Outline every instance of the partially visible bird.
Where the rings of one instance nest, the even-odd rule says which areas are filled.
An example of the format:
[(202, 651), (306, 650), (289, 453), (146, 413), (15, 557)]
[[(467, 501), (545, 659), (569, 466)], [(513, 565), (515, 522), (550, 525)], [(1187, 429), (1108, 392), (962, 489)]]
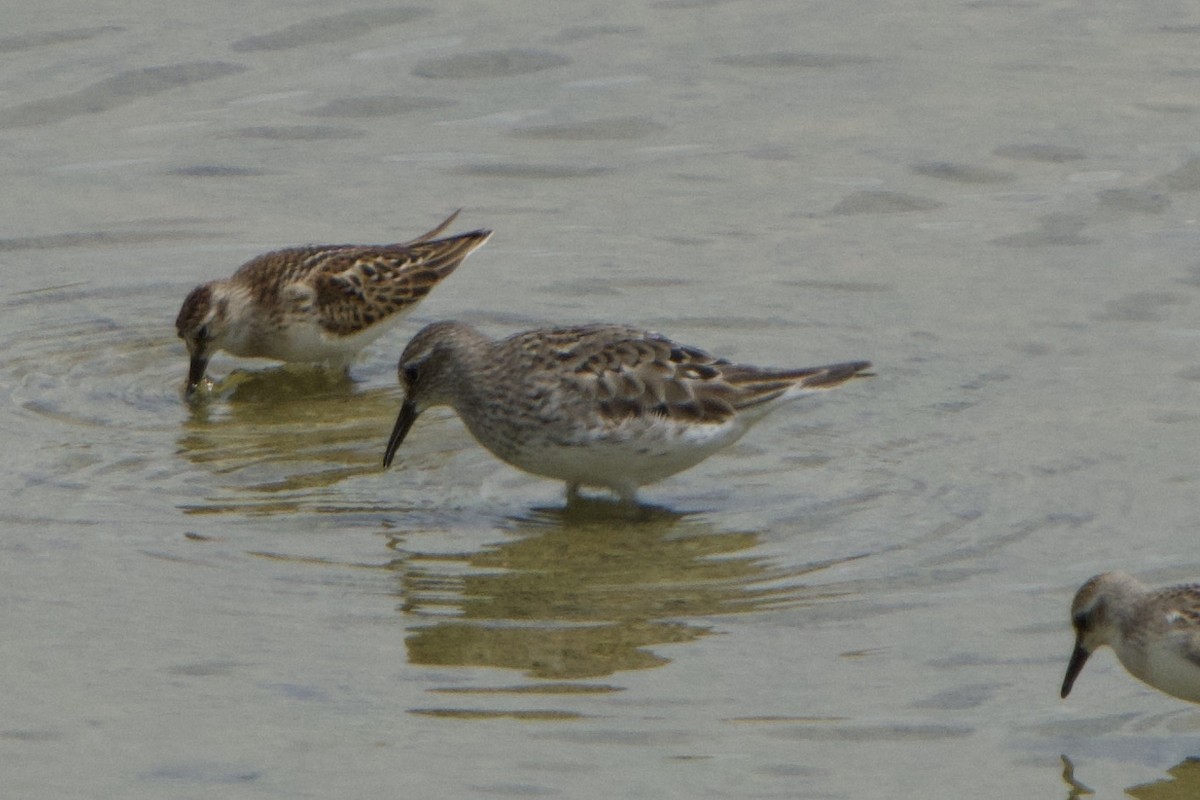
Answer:
[(1200, 585), (1180, 585), (1157, 590), (1148, 588), (1129, 574), (1117, 571), (1097, 575), (1085, 582), (1075, 595), (1071, 611), (1076, 640), (1061, 689), (1061, 697), (1066, 698), (1091, 654), (1105, 644), (1112, 647), (1121, 663), (1132, 675), (1156, 689), (1184, 700), (1200, 703)]

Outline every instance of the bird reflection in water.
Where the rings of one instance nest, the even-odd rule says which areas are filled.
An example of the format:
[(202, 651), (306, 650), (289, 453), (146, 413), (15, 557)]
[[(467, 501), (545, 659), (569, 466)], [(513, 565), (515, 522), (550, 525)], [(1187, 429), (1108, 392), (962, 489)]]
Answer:
[(377, 454), (366, 444), (377, 438), (380, 421), (392, 412), (395, 401), (391, 389), (365, 388), (342, 373), (290, 365), (256, 371), (236, 371), (226, 376), (215, 389), (192, 403), (176, 441), (178, 455), (214, 476), (202, 499), (181, 509), (190, 514), (319, 512), (352, 514), (378, 510), (378, 497), (365, 498), (338, 486), (350, 478), (378, 473)]
[[(1166, 771), (1170, 778), (1132, 786), (1126, 789), (1124, 793), (1136, 800), (1181, 800), (1200, 797), (1200, 758), (1190, 757)], [(1061, 759), (1063, 766), (1062, 777), (1068, 788), (1067, 800), (1080, 800), (1097, 792), (1077, 780), (1075, 773), (1075, 766), (1068, 756), (1062, 755)]]
[(416, 553), (406, 541), (393, 541), (403, 612), (430, 620), (409, 636), (407, 645), (410, 662), (423, 665), (496, 667), (523, 671), (531, 677), (564, 680), (591, 678), (667, 664), (670, 659), (653, 649), (660, 645), (692, 641), (709, 633), (710, 626), (688, 620), (807, 604), (830, 598), (832, 593), (798, 584), (798, 579), (841, 561), (779, 566), (757, 551), (759, 533), (720, 531), (701, 517), (643, 507), (640, 521), (633, 523), (605, 514), (607, 504), (582, 502), (557, 509), (539, 509), (509, 522), (510, 539), (478, 552), (449, 555)]
[(1128, 788), (1125, 793), (1137, 800), (1177, 800), (1200, 797), (1200, 759), (1192, 757), (1185, 760), (1168, 770), (1169, 779), (1138, 785)]

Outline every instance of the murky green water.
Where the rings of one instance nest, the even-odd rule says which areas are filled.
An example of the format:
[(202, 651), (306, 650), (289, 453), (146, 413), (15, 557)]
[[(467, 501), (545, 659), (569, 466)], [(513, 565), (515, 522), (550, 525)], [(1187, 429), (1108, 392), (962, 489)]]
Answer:
[[(0, 12), (0, 220), (0, 454), (0, 654), (5, 702), (0, 737), (5, 789), (15, 797), (962, 797), (1195, 796), (1200, 714), (1133, 681), (1108, 653), (1095, 657), (1067, 702), (1056, 696), (1069, 651), (1068, 598), (1089, 574), (1119, 566), (1154, 582), (1195, 579), (1200, 398), (1199, 16), (1190, 6), (740, 2), (374, 7), (62, 3)], [(644, 325), (734, 359), (777, 366), (872, 358), (877, 376), (773, 416), (731, 450), (642, 494), (648, 506), (634, 516), (597, 501), (564, 508), (561, 487), (499, 465), (447, 413), (424, 414), (389, 472), (378, 466), (400, 400), (393, 367), (406, 336), (435, 318), (464, 318), (496, 336), (539, 324), (610, 320)], [(409, 239), (461, 206), (461, 228), (493, 227), (498, 233), (399, 329), (367, 350), (348, 377), (217, 356), (215, 393), (191, 408), (179, 398), (187, 360), (171, 324), (186, 290), (270, 248), (302, 243)]]

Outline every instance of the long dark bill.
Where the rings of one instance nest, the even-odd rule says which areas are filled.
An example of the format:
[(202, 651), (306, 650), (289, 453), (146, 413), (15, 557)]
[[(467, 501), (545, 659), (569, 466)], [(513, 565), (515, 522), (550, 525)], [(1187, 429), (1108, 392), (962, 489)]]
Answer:
[(401, 407), (394, 427), (388, 441), (383, 460), (384, 469), (390, 467), (395, 453), (409, 431), (419, 413), (414, 404), (406, 400)]
[(209, 358), (201, 356), (192, 356), (190, 362), (189, 371), (185, 395), (191, 396), (203, 380)]
[(1070, 692), (1076, 679), (1082, 670), (1086, 662), (1090, 656), (1090, 652), (1084, 648), (1081, 643), (1077, 641), (1069, 662), (1061, 689), (1060, 698), (1066, 698)]

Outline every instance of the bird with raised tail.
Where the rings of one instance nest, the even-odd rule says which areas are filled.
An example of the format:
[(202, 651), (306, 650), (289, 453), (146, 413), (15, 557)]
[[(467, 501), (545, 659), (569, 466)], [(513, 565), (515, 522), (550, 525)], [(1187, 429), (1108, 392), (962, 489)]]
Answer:
[(458, 210), (434, 229), (408, 242), (383, 245), (312, 245), (279, 250), (258, 256), (240, 267), (230, 278), (203, 283), (188, 294), (176, 319), (177, 332), (187, 345), (190, 361), (186, 392), (190, 396), (202, 383), (210, 357), (220, 349), (237, 356), (269, 358), (289, 362), (322, 362), (343, 368), (365, 346), (388, 330), (491, 236), (491, 230), (480, 230), (436, 240), (458, 215)]
[(419, 414), (431, 406), (452, 406), (476, 440), (500, 459), (526, 472), (566, 482), (569, 500), (584, 486), (608, 488), (624, 501), (634, 502), (638, 488), (685, 470), (738, 440), (758, 420), (787, 401), (838, 386), (869, 369), (870, 362), (858, 361), (801, 369), (773, 369), (735, 364), (651, 332), (614, 323), (537, 329), (494, 341), (459, 321), (428, 324), (408, 343), (398, 363), (398, 375), (406, 394), (385, 451), (384, 466), (388, 466)]

